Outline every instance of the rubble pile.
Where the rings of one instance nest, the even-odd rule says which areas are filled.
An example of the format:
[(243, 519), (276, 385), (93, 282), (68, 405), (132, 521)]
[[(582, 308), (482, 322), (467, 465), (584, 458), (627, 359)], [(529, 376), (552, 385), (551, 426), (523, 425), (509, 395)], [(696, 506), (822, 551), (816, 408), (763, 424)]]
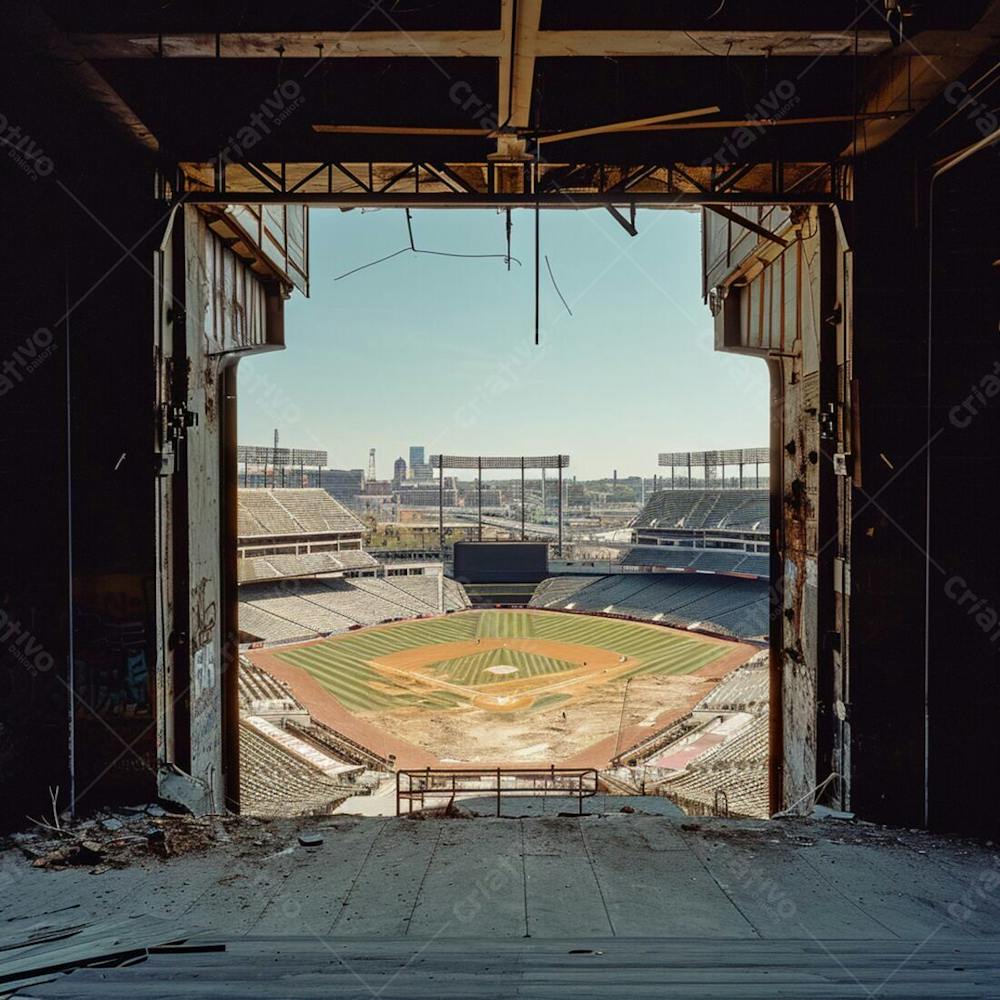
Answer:
[(294, 834), (299, 825), (294, 822), (233, 815), (219, 815), (202, 817), (170, 812), (157, 803), (106, 810), (77, 823), (61, 816), (58, 824), (34, 821), (34, 828), (9, 835), (6, 845), (0, 841), (0, 851), (6, 846), (19, 850), (34, 867), (49, 869), (88, 867), (95, 875), (114, 868), (122, 868), (153, 858), (165, 861), (175, 857), (208, 851), (222, 844), (230, 845), (238, 856), (266, 855)]

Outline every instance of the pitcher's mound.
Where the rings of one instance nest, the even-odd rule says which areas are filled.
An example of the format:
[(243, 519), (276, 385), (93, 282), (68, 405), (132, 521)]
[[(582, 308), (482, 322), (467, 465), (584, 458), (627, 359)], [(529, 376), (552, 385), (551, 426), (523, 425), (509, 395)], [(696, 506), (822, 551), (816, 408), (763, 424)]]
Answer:
[(485, 668), (487, 672), (497, 675), (507, 675), (517, 673), (519, 669), (515, 666), (506, 664), (499, 664)]

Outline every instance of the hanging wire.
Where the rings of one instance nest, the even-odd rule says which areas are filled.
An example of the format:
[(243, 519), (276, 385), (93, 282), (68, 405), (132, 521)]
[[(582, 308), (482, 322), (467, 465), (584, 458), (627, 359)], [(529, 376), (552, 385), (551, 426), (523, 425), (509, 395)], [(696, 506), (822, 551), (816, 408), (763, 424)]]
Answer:
[(545, 261), (549, 276), (553, 286), (557, 294), (570, 316), (573, 315), (572, 311), (561, 291), (555, 279), (551, 266), (548, 255), (545, 255)]
[(534, 179), (534, 216), (535, 226), (534, 235), (535, 239), (534, 256), (534, 292), (535, 300), (534, 323), (534, 342), (537, 347), (540, 341), (540, 190), (539, 178), (540, 162), (540, 144), (536, 134), (535, 142)]
[(465, 253), (424, 249), (416, 246), (413, 231), (411, 209), (405, 209), (405, 215), (408, 237), (408, 245), (394, 252), (343, 273), (335, 277), (333, 281), (338, 281), (364, 270), (392, 259), (405, 253), (423, 254), (437, 256), (470, 259), (500, 259), (506, 261), (509, 270), (510, 260), (522, 267), (522, 263), (518, 258), (511, 256), (508, 243), (508, 253)]
[(510, 256), (511, 246), (512, 224), (511, 211), (509, 207), (505, 209), (505, 219), (506, 241), (507, 253), (506, 266), (508, 271), (510, 271), (511, 255)]

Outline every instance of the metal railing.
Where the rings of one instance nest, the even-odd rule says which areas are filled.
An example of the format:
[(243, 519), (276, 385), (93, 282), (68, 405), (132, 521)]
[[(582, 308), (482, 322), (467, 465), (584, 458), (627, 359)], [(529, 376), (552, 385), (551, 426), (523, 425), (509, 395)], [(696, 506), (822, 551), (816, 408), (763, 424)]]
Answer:
[(579, 815), (583, 814), (583, 799), (595, 796), (598, 790), (598, 771), (593, 768), (573, 768), (549, 766), (536, 768), (434, 768), (398, 770), (396, 776), (396, 815), (406, 812), (414, 812), (413, 802), (419, 802), (418, 809), (424, 809), (429, 801), (451, 805), (458, 796), (495, 796), (497, 817), (502, 815), (501, 805), (503, 796), (549, 797), (547, 796), (577, 798)]

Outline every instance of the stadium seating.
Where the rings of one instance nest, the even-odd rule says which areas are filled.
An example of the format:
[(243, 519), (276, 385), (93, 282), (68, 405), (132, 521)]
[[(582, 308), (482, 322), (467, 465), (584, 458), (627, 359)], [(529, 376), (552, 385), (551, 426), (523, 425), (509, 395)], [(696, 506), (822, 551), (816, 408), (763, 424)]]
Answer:
[(748, 553), (741, 550), (705, 549), (675, 546), (638, 546), (629, 550), (621, 560), (622, 566), (639, 567), (653, 567), (667, 569), (693, 569), (720, 573), (735, 572), (767, 577), (769, 573), (769, 556), (765, 553)]
[(647, 765), (661, 758), (673, 748), (684, 747), (679, 741), (695, 735), (699, 727), (713, 724), (719, 732), (718, 716), (725, 718), (724, 726), (738, 726), (732, 735), (712, 746), (709, 739), (706, 749), (671, 775), (655, 779), (650, 789), (667, 796), (690, 814), (713, 814), (717, 812), (735, 816), (764, 817), (768, 816), (768, 708), (769, 686), (768, 654), (762, 651), (744, 665), (729, 674), (685, 716), (622, 752), (621, 760), (643, 769), (643, 776), (650, 777)]
[(650, 495), (634, 522), (635, 528), (682, 529), (714, 529), (767, 530), (769, 515), (769, 496), (766, 490), (750, 489), (721, 490), (661, 490)]
[(360, 770), (388, 771), (388, 762), (382, 757), (329, 727), (310, 718), (309, 712), (297, 699), (289, 686), (241, 655), (239, 661), (241, 779), (241, 808), (244, 813), (271, 816), (309, 815), (329, 812), (346, 797), (366, 792), (372, 783), (371, 777)]
[(373, 771), (389, 771), (393, 769), (388, 759), (365, 747), (329, 726), (314, 719), (304, 726), (293, 722), (286, 723), (286, 727), (291, 733), (345, 761), (364, 766)]
[(265, 718), (285, 720), (291, 716), (303, 722), (308, 720), (308, 712), (295, 698), (289, 687), (257, 666), (244, 656), (239, 656), (239, 676), (238, 680), (241, 715), (253, 715)]
[[(432, 573), (406, 576), (392, 576), (384, 578), (380, 581), (398, 589), (416, 599), (422, 612), (438, 610), (438, 577)], [(458, 610), (469, 607), (470, 603), (461, 584), (446, 577), (443, 582), (444, 610)]]
[[(270, 643), (288, 642), (346, 630), (352, 627), (437, 612), (437, 578), (433, 576), (400, 576), (387, 578), (361, 577), (353, 579), (331, 578), (285, 580), (279, 583), (259, 582), (242, 586), (240, 593), (240, 631), (246, 640), (253, 639)], [(457, 610), (471, 605), (460, 583), (445, 579), (445, 610)]]
[(300, 576), (340, 573), (350, 570), (376, 569), (379, 562), (366, 552), (359, 550), (345, 550), (333, 552), (318, 552), (303, 554), (285, 554), (262, 556), (249, 556), (238, 560), (238, 574), (240, 583)]
[(352, 513), (322, 489), (272, 489), (242, 488), (238, 491), (238, 534), (241, 540), (256, 537), (332, 533), (344, 533), (357, 534), (363, 531), (363, 525)]
[(538, 607), (550, 607), (556, 605), (562, 606), (578, 590), (595, 581), (595, 576), (559, 576), (545, 579), (537, 586), (529, 606)]
[(768, 658), (766, 654), (756, 656), (746, 664), (729, 674), (707, 695), (696, 706), (694, 712), (747, 711), (754, 712), (767, 705), (769, 697), (769, 681)]
[[(767, 581), (701, 574), (643, 573), (594, 577), (550, 578), (540, 584), (528, 606), (581, 611), (595, 611), (659, 622), (681, 628), (699, 625), (707, 630), (745, 638), (762, 638), (769, 632), (769, 594)], [(572, 580), (572, 584), (563, 584), (564, 579)]]
[(698, 814), (721, 812), (733, 816), (766, 817), (768, 797), (768, 715), (766, 711), (758, 715), (736, 735), (703, 755), (693, 764), (663, 784), (660, 790), (689, 813)]
[(272, 741), (246, 721), (240, 720), (240, 780), (241, 812), (248, 815), (294, 816), (330, 813), (336, 805), (359, 790), (346, 781), (323, 774), (319, 769)]
[(671, 546), (644, 546), (631, 549), (623, 556), (621, 563), (625, 566), (648, 566), (668, 569), (685, 569), (689, 567), (700, 551), (689, 547)]
[(308, 627), (280, 615), (271, 610), (260, 608), (250, 602), (244, 600), (239, 603), (239, 629), (242, 641), (253, 640), (261, 640), (269, 642), (285, 642), (300, 641), (311, 637), (316, 633)]

